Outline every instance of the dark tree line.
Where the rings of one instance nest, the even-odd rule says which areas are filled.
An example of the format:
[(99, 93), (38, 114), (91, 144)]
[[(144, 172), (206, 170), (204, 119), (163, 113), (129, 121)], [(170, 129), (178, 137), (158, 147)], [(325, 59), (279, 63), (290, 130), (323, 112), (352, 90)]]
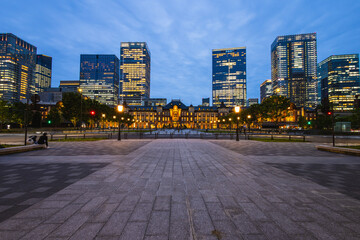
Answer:
[(45, 127), (49, 126), (54, 127), (67, 126), (78, 127), (82, 125), (88, 126), (97, 124), (101, 122), (119, 122), (126, 124), (130, 124), (133, 118), (128, 113), (118, 113), (115, 108), (102, 104), (95, 100), (93, 100), (83, 96), (79, 93), (64, 93), (62, 101), (57, 103), (55, 106), (51, 106), (49, 111), (45, 118), (42, 119), (42, 115), (38, 108), (31, 104), (28, 105), (20, 102), (17, 102), (12, 104), (4, 100), (0, 100), (0, 129), (7, 124), (12, 124), (23, 128), (27, 114), (28, 124), (34, 127)]

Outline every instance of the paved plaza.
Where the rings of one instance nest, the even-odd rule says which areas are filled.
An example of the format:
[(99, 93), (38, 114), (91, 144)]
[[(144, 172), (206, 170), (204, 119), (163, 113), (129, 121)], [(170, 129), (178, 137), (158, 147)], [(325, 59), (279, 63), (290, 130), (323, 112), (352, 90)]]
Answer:
[(163, 139), (159, 140), (105, 140), (93, 142), (71, 142), (51, 143), (48, 149), (4, 156), (0, 157), (0, 239), (143, 239), (189, 239), (193, 240), (212, 239), (360, 239), (360, 158), (316, 150), (313, 143), (300, 142), (282, 143), (250, 141)]

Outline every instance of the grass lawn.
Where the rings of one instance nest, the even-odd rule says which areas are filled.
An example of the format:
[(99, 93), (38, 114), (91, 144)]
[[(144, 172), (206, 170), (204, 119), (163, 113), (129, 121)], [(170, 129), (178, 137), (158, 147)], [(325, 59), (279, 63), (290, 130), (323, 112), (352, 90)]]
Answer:
[(2, 148), (6, 148), (13, 147), (24, 146), (22, 145), (12, 145), (4, 144), (0, 144), (0, 150)]
[(249, 141), (250, 140), (260, 141), (265, 142), (304, 142), (303, 139), (293, 139), (289, 140), (288, 138), (273, 138), (275, 139), (267, 138), (256, 138), (250, 137)]
[(360, 150), (360, 146), (342, 146), (345, 148), (357, 149)]
[(58, 139), (48, 140), (51, 142), (72, 142), (87, 141), (97, 141), (107, 139), (109, 138), (68, 138), (66, 139)]

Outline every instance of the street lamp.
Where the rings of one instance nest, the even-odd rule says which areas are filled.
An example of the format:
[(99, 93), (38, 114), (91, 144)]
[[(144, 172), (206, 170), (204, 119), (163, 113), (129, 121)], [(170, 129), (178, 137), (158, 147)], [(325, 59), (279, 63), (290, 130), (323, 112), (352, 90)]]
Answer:
[(104, 121), (106, 116), (105, 114), (102, 114), (103, 122), (103, 132), (105, 127), (104, 125), (105, 125)]
[[(119, 116), (119, 120), (118, 133), (118, 141), (121, 141), (121, 124), (120, 126), (121, 122), (120, 122), (121, 120)], [(122, 105), (118, 105), (117, 107), (117, 111), (121, 114), (124, 110), (124, 106)]]
[(80, 131), (82, 128), (82, 89), (80, 88), (78, 88), (78, 92), (80, 93), (81, 102), (80, 117)]
[(281, 90), (280, 88), (276, 88), (275, 93), (276, 91), (276, 95), (280, 95), (279, 94)]
[(248, 132), (250, 132), (250, 123), (251, 115), (247, 115), (248, 121)]
[[(236, 133), (236, 141), (239, 141), (239, 117), (237, 116), (237, 120)], [(235, 106), (235, 110), (234, 108), (236, 115), (237, 115), (239, 114), (240, 110), (240, 106)]]

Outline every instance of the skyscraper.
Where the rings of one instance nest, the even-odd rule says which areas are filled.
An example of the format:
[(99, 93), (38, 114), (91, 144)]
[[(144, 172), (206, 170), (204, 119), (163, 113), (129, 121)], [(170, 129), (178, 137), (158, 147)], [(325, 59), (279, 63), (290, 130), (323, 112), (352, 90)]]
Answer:
[(78, 92), (80, 85), (80, 84), (79, 80), (67, 80), (65, 81), (60, 81), (59, 89), (60, 87), (61, 89), (61, 91), (64, 92)]
[(287, 97), (298, 107), (316, 108), (316, 80), (317, 76), (316, 72), (317, 58), (317, 46), (316, 33), (310, 33), (308, 34), (303, 34), (280, 36), (275, 39), (271, 46), (271, 70), (274, 94), (281, 95)]
[(318, 65), (318, 81), (319, 103), (322, 100), (328, 101), (332, 105), (335, 111), (352, 111), (354, 108), (354, 102), (356, 95), (360, 95), (359, 61), (359, 54), (349, 54), (347, 55), (333, 55), (320, 62)]
[(122, 42), (120, 52), (120, 101), (126, 101), (128, 105), (141, 105), (142, 100), (150, 98), (150, 61), (151, 59), (149, 50), (146, 42)]
[(81, 54), (80, 59), (80, 86), (83, 95), (107, 105), (112, 106), (116, 105), (118, 103), (119, 81), (119, 59), (115, 55), (95, 54)]
[(36, 56), (37, 48), (14, 35), (10, 33), (0, 34), (0, 99), (12, 102), (16, 102), (28, 98), (34, 93), (34, 80), (36, 61)]
[(52, 66), (52, 58), (48, 56), (44, 55), (37, 55), (36, 60), (35, 82), (35, 91), (36, 93), (43, 92), (45, 88), (50, 88), (51, 84)]
[(246, 102), (246, 47), (241, 47), (237, 48), (214, 49), (212, 52), (212, 98), (214, 106), (220, 106), (222, 101), (228, 107), (232, 107), (236, 105), (245, 106)]
[(261, 102), (265, 99), (273, 95), (273, 90), (272, 83), (271, 79), (268, 79), (264, 81), (260, 86), (260, 102)]

